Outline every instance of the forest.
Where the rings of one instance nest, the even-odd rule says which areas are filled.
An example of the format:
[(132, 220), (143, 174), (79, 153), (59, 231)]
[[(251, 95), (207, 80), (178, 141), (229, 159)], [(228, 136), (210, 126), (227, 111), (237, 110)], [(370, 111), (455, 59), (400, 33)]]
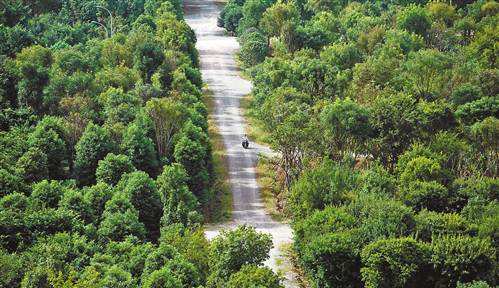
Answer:
[(3, 0), (0, 4), (0, 287), (65, 287), (131, 287), (249, 287), (260, 282), (267, 287), (280, 287), (278, 276), (262, 265), (272, 245), (271, 238), (247, 226), (224, 232), (210, 242), (205, 238), (202, 223), (216, 196), (211, 144), (208, 134), (207, 109), (204, 101), (195, 34), (184, 20), (182, 2), (175, 0)]
[(444, 287), (477, 288), (496, 287), (498, 276), (497, 248), (499, 244), (499, 182), (498, 178), (499, 156), (499, 65), (499, 3), (493, 0), (416, 1), (404, 0), (349, 1), (343, 0), (229, 0), (218, 18), (218, 25), (237, 37), (241, 47), (237, 58), (253, 84), (250, 112), (266, 135), (264, 139), (278, 155), (272, 162), (275, 173), (277, 209), (292, 222), (297, 263), (311, 287), (401, 287)]

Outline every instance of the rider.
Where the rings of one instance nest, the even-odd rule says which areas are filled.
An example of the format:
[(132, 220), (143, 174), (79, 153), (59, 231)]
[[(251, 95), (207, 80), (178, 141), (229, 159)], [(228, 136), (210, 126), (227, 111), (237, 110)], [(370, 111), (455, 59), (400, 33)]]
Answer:
[(244, 134), (244, 136), (242, 138), (242, 143), (248, 143), (249, 145), (249, 141), (248, 138), (246, 134)]

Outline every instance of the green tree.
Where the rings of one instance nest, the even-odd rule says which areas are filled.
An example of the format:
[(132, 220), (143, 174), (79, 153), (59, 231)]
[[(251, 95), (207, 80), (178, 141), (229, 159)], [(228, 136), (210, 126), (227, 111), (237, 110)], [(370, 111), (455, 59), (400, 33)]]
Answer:
[(349, 231), (319, 235), (309, 243), (304, 249), (303, 254), (300, 259), (305, 269), (311, 280), (313, 287), (325, 287), (329, 288), (336, 287), (362, 287), (360, 279), (360, 257), (356, 251), (357, 244), (353, 233)]
[(106, 203), (104, 212), (102, 216), (102, 221), (99, 226), (97, 233), (103, 241), (121, 241), (130, 235), (138, 237), (139, 239), (143, 239), (146, 233), (145, 227), (139, 220), (139, 214), (131, 202), (128, 195), (124, 193), (117, 193)]
[(197, 200), (187, 186), (188, 176), (182, 165), (178, 164), (174, 164), (170, 166), (165, 166), (162, 173), (157, 180), (158, 189), (163, 205), (163, 215), (161, 219), (162, 226), (177, 223), (181, 223), (187, 226), (201, 221), (201, 215), (196, 211), (199, 205)]
[(51, 51), (47, 48), (37, 45), (25, 48), (16, 56), (16, 64), (20, 74), (20, 81), (18, 85), (18, 95), (20, 104), (31, 107), (38, 115), (56, 108), (49, 105), (52, 99), (44, 99), (43, 92), (44, 87), (49, 83), (49, 69), (53, 61)]
[(89, 123), (86, 128), (82, 136), (76, 145), (75, 170), (75, 175), (80, 186), (87, 186), (95, 183), (95, 172), (97, 168), (99, 160), (103, 159), (109, 153), (114, 152), (114, 144), (108, 131), (104, 128), (92, 123)]
[(431, 21), (427, 11), (422, 7), (413, 4), (408, 6), (404, 9), (399, 12), (397, 16), (397, 24), (399, 28), (415, 33), (424, 37), (426, 37), (431, 26)]
[(262, 33), (257, 30), (248, 32), (241, 38), (241, 47), (238, 55), (240, 59), (246, 67), (251, 67), (260, 63), (264, 61), (265, 57), (269, 54), (269, 49), (266, 37)]
[(37, 183), (32, 186), (32, 192), (30, 198), (34, 203), (33, 204), (37, 207), (56, 208), (59, 202), (67, 189), (62, 183), (54, 180), (50, 181), (44, 180), (38, 183)]
[(108, 153), (104, 159), (98, 161), (98, 165), (96, 171), (96, 178), (97, 182), (103, 182), (108, 184), (112, 186), (116, 185), (120, 180), (124, 174), (134, 172), (135, 168), (130, 160), (127, 156), (119, 154), (120, 155), (116, 155), (112, 153)]
[(259, 267), (255, 265), (245, 265), (236, 273), (231, 275), (227, 284), (227, 288), (246, 288), (259, 287), (276, 288), (280, 288), (285, 287), (280, 284), (279, 278), (270, 268), (264, 267)]
[(372, 243), (363, 248), (361, 256), (363, 267), (361, 270), (362, 277), (365, 287), (416, 287), (420, 285), (425, 286), (431, 286), (431, 272), (429, 263), (431, 252), (429, 245), (418, 242), (411, 238), (399, 238), (395, 239), (380, 240)]
[(121, 191), (129, 196), (134, 207), (139, 213), (139, 221), (144, 224), (148, 233), (149, 239), (156, 240), (159, 235), (159, 226), (161, 215), (163, 214), (161, 201), (159, 192), (158, 192), (156, 184), (145, 172), (137, 171), (123, 176), (117, 186), (117, 190)]
[(325, 130), (326, 141), (330, 142), (329, 146), (334, 159), (341, 159), (346, 153), (353, 152), (358, 152), (371, 133), (371, 128), (369, 122), (369, 113), (367, 109), (361, 106), (348, 98), (344, 100), (338, 99), (325, 107), (321, 115), (321, 121)]
[(185, 107), (179, 103), (171, 99), (163, 98), (153, 98), (146, 103), (146, 109), (154, 124), (157, 151), (161, 157), (168, 157), (173, 144), (173, 136), (181, 129), (185, 116)]
[(136, 123), (131, 123), (125, 131), (121, 145), (121, 149), (125, 155), (129, 157), (135, 167), (139, 170), (145, 171), (151, 176), (156, 176), (158, 172), (158, 162), (155, 147), (153, 141), (148, 136), (146, 131)]
[(269, 257), (268, 254), (272, 246), (272, 241), (270, 236), (266, 234), (256, 232), (254, 228), (250, 226), (240, 226), (236, 229), (231, 231), (222, 231), (219, 236), (213, 239), (210, 246), (210, 268), (212, 272), (209, 282), (215, 283), (218, 281), (227, 281), (230, 275), (240, 270), (245, 265), (249, 264), (260, 265)]
[(68, 151), (68, 145), (65, 140), (66, 136), (66, 128), (61, 118), (50, 116), (45, 116), (42, 120), (38, 122), (36, 128), (28, 137), (28, 145), (31, 147), (37, 148), (47, 155), (47, 167), (49, 175), (49, 178), (58, 180), (66, 177), (67, 173), (66, 168), (68, 165), (69, 158)]

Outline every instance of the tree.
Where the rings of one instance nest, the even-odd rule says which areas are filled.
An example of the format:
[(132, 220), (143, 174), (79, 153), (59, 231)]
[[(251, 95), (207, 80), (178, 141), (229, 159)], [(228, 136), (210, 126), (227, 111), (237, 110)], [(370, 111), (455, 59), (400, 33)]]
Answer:
[(176, 162), (183, 165), (189, 177), (187, 183), (191, 192), (202, 200), (210, 183), (210, 178), (211, 148), (208, 136), (201, 128), (194, 126), (191, 122), (187, 122), (184, 126), (179, 134), (174, 147), (174, 151), (173, 155)]
[(404, 72), (403, 76), (407, 84), (408, 91), (421, 98), (429, 100), (435, 100), (441, 93), (445, 93), (445, 89), (447, 89), (449, 73), (452, 64), (449, 56), (434, 49), (426, 49), (409, 53), (409, 58), (404, 65)]
[(221, 25), (226, 29), (231, 32), (235, 32), (243, 15), (241, 6), (231, 2), (225, 6), (220, 16), (219, 24), (223, 24)]
[(402, 94), (403, 95), (391, 95), (387, 97), (380, 97), (373, 103), (373, 107), (371, 113), (371, 124), (375, 132), (375, 136), (372, 142), (375, 155), (379, 157), (382, 163), (391, 165), (395, 164), (400, 154), (409, 147), (412, 141), (419, 136), (417, 128), (419, 124), (418, 115), (418, 110), (414, 108), (415, 104), (415, 100), (410, 96)]
[(365, 287), (416, 287), (420, 285), (426, 286), (431, 286), (431, 272), (429, 263), (431, 252), (429, 245), (418, 242), (411, 238), (399, 238), (395, 239), (380, 240), (372, 243), (362, 249), (361, 256), (363, 267), (361, 270), (362, 277)]
[(89, 123), (86, 128), (82, 136), (76, 145), (75, 170), (75, 175), (80, 186), (87, 186), (95, 183), (95, 172), (97, 168), (99, 160), (103, 159), (109, 153), (114, 152), (114, 144), (108, 131), (104, 128), (92, 123)]
[(261, 265), (265, 259), (269, 258), (268, 254), (272, 246), (272, 241), (270, 235), (259, 233), (252, 227), (243, 225), (232, 231), (223, 230), (220, 235), (213, 239), (210, 246), (210, 268), (212, 272), (209, 282), (216, 283), (216, 281), (227, 281), (230, 275), (240, 270), (243, 266), (248, 264)]
[(20, 158), (18, 159), (17, 164), (20, 170), (20, 173), (23, 177), (25, 181), (29, 183), (38, 182), (45, 179), (49, 179), (48, 163), (48, 159), (46, 154), (42, 150), (37, 147), (30, 147), (28, 151)]
[(356, 182), (356, 176), (347, 166), (334, 164), (332, 160), (324, 160), (324, 162), (316, 168), (305, 171), (299, 179), (292, 185), (289, 200), (292, 214), (298, 219), (308, 215), (317, 209), (323, 209), (329, 205), (341, 205), (346, 199), (346, 195), (354, 186)]
[(456, 117), (465, 125), (470, 125), (478, 121), (483, 120), (488, 117), (493, 117), (497, 118), (499, 115), (499, 100), (494, 97), (484, 97), (477, 100), (463, 104), (458, 107), (455, 112)]
[(150, 40), (145, 42), (141, 43), (135, 48), (133, 56), (135, 70), (136, 69), (141, 72), (141, 76), (145, 83), (150, 83), (151, 78), (155, 71), (164, 60), (164, 55), (160, 45)]
[(148, 136), (146, 131), (136, 123), (131, 123), (128, 127), (124, 134), (121, 146), (123, 153), (129, 157), (135, 167), (139, 170), (145, 171), (151, 176), (156, 176), (158, 172), (158, 162), (155, 147), (153, 141)]
[(266, 37), (262, 33), (257, 30), (250, 32), (248, 31), (241, 40), (241, 47), (239, 53), (239, 58), (243, 63), (247, 67), (251, 67), (260, 63), (263, 61), (269, 52), (269, 49)]
[(181, 223), (187, 226), (200, 222), (201, 215), (196, 211), (199, 205), (197, 200), (187, 186), (188, 176), (182, 165), (178, 164), (172, 164), (174, 165), (164, 167), (162, 174), (157, 179), (158, 190), (163, 204), (163, 215), (161, 220), (162, 227), (176, 223)]
[(245, 288), (258, 287), (277, 288), (281, 288), (283, 287), (280, 283), (279, 277), (269, 268), (265, 267), (259, 267), (255, 265), (245, 265), (236, 273), (231, 275), (227, 284), (227, 288)]
[(426, 210), (422, 210), (415, 216), (416, 225), (415, 229), (416, 231), (416, 239), (426, 242), (431, 242), (432, 238), (441, 236), (446, 234), (455, 235), (465, 235), (470, 230), (470, 223), (459, 214), (455, 213), (440, 213)]
[(341, 159), (346, 153), (359, 151), (371, 133), (371, 128), (369, 124), (369, 113), (367, 109), (361, 106), (347, 97), (344, 101), (338, 99), (324, 108), (321, 115), (321, 121), (326, 132), (325, 133), (326, 141), (330, 143), (331, 154), (334, 156), (334, 159)]
[(411, 4), (404, 9), (399, 12), (397, 16), (397, 23), (398, 27), (425, 37), (428, 35), (428, 31), (431, 26), (431, 21), (427, 11), (423, 8), (417, 5)]
[(135, 236), (142, 240), (146, 233), (145, 227), (139, 220), (139, 214), (130, 201), (129, 196), (123, 193), (116, 193), (106, 204), (102, 219), (97, 232), (100, 238), (104, 241), (123, 241), (128, 236)]
[(138, 171), (123, 175), (116, 188), (129, 196), (133, 205), (139, 214), (139, 221), (144, 224), (148, 233), (149, 239), (153, 240), (153, 241), (157, 239), (159, 235), (159, 227), (161, 215), (163, 214), (162, 205), (159, 192), (158, 192), (156, 184), (145, 172)]
[(306, 3), (306, 8), (310, 10), (315, 13), (319, 13), (322, 11), (330, 11), (335, 13), (335, 14), (339, 12), (347, 2), (343, 0), (307, 0)]
[(163, 158), (167, 158), (171, 150), (174, 135), (182, 126), (185, 116), (185, 107), (171, 99), (165, 98), (153, 98), (146, 103), (146, 110), (153, 121), (156, 139), (156, 145), (159, 155)]
[(120, 180), (124, 174), (130, 173), (135, 171), (135, 168), (130, 160), (127, 156), (121, 154), (117, 155), (110, 153), (103, 159), (98, 161), (98, 165), (96, 171), (96, 178), (97, 182), (103, 182), (108, 184), (112, 186), (116, 185)]
[(181, 287), (182, 283), (177, 279), (167, 267), (166, 267), (159, 270), (157, 270), (151, 273), (147, 278), (143, 284), (145, 288), (172, 288)]
[(284, 42), (289, 51), (293, 51), (297, 50), (298, 46), (296, 34), (296, 29), (298, 25), (300, 18), (298, 10), (292, 1), (285, 3), (287, 2), (278, 1), (266, 10), (263, 14), (260, 22), (260, 26), (267, 35), (271, 37), (280, 37)]
[(68, 148), (67, 150), (68, 144), (65, 140), (66, 138), (66, 128), (62, 119), (57, 117), (49, 116), (45, 116), (42, 120), (38, 122), (36, 128), (29, 136), (27, 142), (30, 147), (37, 148), (47, 155), (47, 163), (48, 175), (50, 179), (60, 180), (65, 178), (67, 173), (65, 168), (67, 167), (69, 161)]
[(51, 65), (53, 60), (51, 51), (47, 48), (37, 45), (25, 48), (16, 56), (16, 64), (20, 74), (19, 88), (18, 92), (20, 104), (31, 107), (36, 113), (41, 114), (55, 108), (49, 105), (50, 104), (50, 99), (44, 99), (43, 94), (43, 90), (49, 81), (49, 68)]

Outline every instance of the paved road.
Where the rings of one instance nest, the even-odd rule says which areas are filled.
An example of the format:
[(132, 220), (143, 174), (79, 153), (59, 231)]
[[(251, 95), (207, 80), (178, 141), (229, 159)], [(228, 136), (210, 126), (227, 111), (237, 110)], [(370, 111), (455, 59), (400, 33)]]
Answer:
[(215, 109), (213, 116), (223, 138), (227, 153), (231, 188), (233, 196), (233, 221), (219, 225), (207, 227), (206, 234), (208, 238), (213, 238), (221, 228), (232, 228), (238, 225), (247, 224), (254, 226), (257, 230), (271, 234), (273, 238), (274, 247), (271, 252), (270, 259), (265, 263), (275, 271), (285, 271), (285, 287), (295, 287), (293, 276), (288, 267), (282, 267), (287, 264), (279, 248), (284, 243), (291, 243), (292, 233), (289, 226), (275, 221), (265, 212), (264, 207), (259, 195), (259, 190), (256, 178), (255, 167), (259, 153), (270, 153), (269, 148), (250, 143), (250, 149), (245, 150), (241, 146), (241, 139), (244, 134), (245, 121), (241, 114), (240, 99), (251, 92), (251, 83), (241, 78), (234, 58), (239, 46), (236, 38), (225, 35), (224, 30), (217, 27), (217, 17), (223, 4), (214, 0), (184, 0), (185, 14), (185, 19), (195, 32), (197, 37), (197, 48), (200, 54), (201, 70), (204, 82), (209, 86), (214, 95)]

